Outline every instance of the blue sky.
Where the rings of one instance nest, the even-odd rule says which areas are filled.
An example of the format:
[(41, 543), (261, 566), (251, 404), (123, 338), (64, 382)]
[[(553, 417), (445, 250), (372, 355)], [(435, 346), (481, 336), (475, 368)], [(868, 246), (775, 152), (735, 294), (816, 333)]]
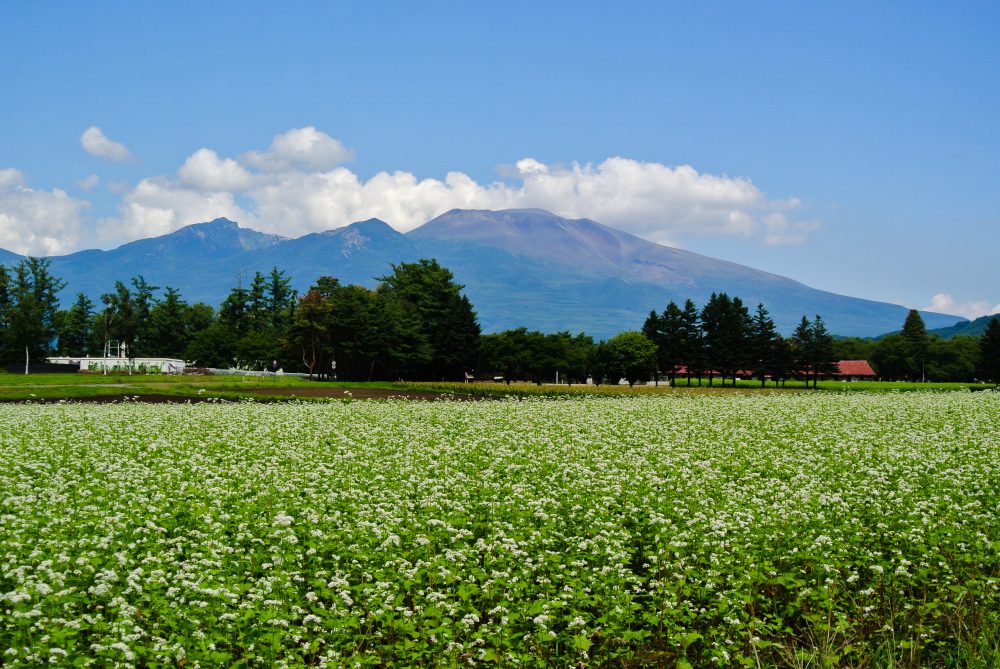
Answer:
[(0, 248), (42, 254), (108, 246), (225, 214), (251, 227), (293, 236), (377, 215), (403, 231), (453, 207), (541, 206), (565, 215), (589, 217), (648, 238), (779, 273), (829, 291), (972, 316), (1000, 309), (1000, 68), (1000, 5), (993, 3), (378, 3), (42, 3), (0, 3)]

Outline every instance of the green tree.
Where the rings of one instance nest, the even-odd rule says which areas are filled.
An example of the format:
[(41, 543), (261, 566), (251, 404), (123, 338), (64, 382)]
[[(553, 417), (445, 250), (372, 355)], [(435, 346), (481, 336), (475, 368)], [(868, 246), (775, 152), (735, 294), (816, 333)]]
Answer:
[(705, 350), (705, 363), (709, 370), (709, 385), (712, 385), (713, 372), (718, 371), (724, 386), (726, 377), (732, 377), (734, 387), (737, 371), (748, 364), (748, 343), (750, 324), (750, 317), (748, 311), (739, 298), (731, 298), (725, 293), (713, 293), (701, 312), (701, 319)]
[(155, 303), (154, 293), (159, 287), (149, 285), (141, 274), (131, 279), (133, 290), (131, 291), (132, 307), (134, 312), (135, 326), (134, 351), (130, 350), (130, 357), (141, 357), (148, 356), (151, 352), (150, 347), (153, 337), (153, 323), (151, 317), (151, 310)]
[(308, 369), (310, 381), (325, 344), (328, 331), (328, 321), (331, 310), (330, 302), (319, 290), (313, 289), (303, 296), (298, 305), (293, 323), (289, 333), (289, 341), (301, 354), (303, 364)]
[(759, 379), (762, 387), (766, 386), (766, 376), (774, 371), (779, 336), (774, 323), (763, 304), (759, 303), (751, 322), (748, 335), (750, 368)]
[(43, 359), (51, 353), (53, 340), (57, 337), (58, 292), (65, 286), (64, 282), (53, 276), (49, 270), (50, 260), (43, 258), (29, 257), (19, 262), (14, 268), (13, 274), (0, 276), (0, 317), (6, 321), (6, 340), (3, 353), (6, 360), (10, 362), (23, 356), (25, 373), (29, 373), (31, 359)]
[(393, 294), (399, 305), (410, 311), (416, 319), (429, 347), (430, 360), (412, 365), (415, 377), (422, 380), (463, 379), (465, 371), (472, 369), (475, 363), (480, 330), (475, 313), (467, 297), (461, 293), (463, 286), (454, 282), (454, 275), (435, 260), (422, 259), (415, 263), (392, 264), (393, 273), (380, 278), (382, 291)]
[(399, 292), (381, 285), (375, 292), (373, 313), (375, 317), (372, 339), (372, 345), (376, 355), (374, 377), (390, 379), (416, 378), (432, 364), (433, 350), (418, 311), (411, 302), (403, 298)]
[(656, 367), (653, 375), (654, 381), (654, 385), (658, 386), (660, 376), (662, 367), (660, 364), (660, 356), (665, 347), (665, 335), (663, 331), (663, 323), (659, 313), (658, 315), (655, 310), (650, 312), (642, 327), (641, 332), (651, 341), (657, 346), (657, 356)]
[(828, 331), (821, 316), (817, 315), (811, 323), (804, 315), (793, 335), (792, 345), (796, 366), (799, 372), (804, 373), (807, 386), (811, 377), (814, 390), (820, 376), (833, 373), (836, 369), (836, 363), (833, 337)]
[(612, 358), (612, 354), (608, 342), (602, 340), (592, 349), (588, 365), (591, 372), (593, 382), (597, 387), (606, 382), (617, 383), (621, 377), (620, 375), (612, 377), (616, 373), (615, 368), (615, 362)]
[(981, 379), (1000, 384), (1000, 319), (993, 317), (988, 321), (986, 329), (980, 339), (980, 357), (978, 370)]
[[(113, 343), (116, 347), (116, 352), (119, 357), (126, 357), (131, 361), (135, 356), (134, 349), (139, 329), (138, 319), (132, 293), (122, 281), (116, 281), (114, 291), (101, 295), (101, 300), (104, 305), (103, 311), (105, 323), (104, 328), (105, 338), (104, 355), (109, 356)], [(131, 374), (131, 363), (128, 370)]]
[(693, 300), (687, 299), (683, 308), (679, 327), (678, 358), (680, 363), (686, 367), (687, 375), (687, 386), (691, 386), (692, 375), (697, 375), (699, 387), (701, 383), (702, 375), (705, 364), (705, 348), (699, 312)]
[(928, 335), (922, 318), (917, 310), (911, 308), (906, 318), (901, 333), (904, 343), (904, 353), (907, 364), (909, 381), (926, 380), (926, 368), (929, 345)]
[(570, 385), (575, 382), (585, 383), (589, 372), (589, 362), (594, 343), (592, 337), (581, 332), (573, 337), (567, 330), (546, 336), (556, 352), (558, 363), (558, 369), (561, 373), (561, 380)]
[(192, 339), (188, 321), (188, 306), (177, 289), (172, 287), (166, 287), (163, 298), (150, 309), (147, 348), (151, 356), (181, 357)]
[(965, 382), (972, 381), (976, 375), (976, 371), (980, 350), (978, 337), (963, 335), (959, 335), (947, 340), (933, 334), (929, 338), (928, 355), (926, 369), (926, 378), (931, 381), (946, 382)]
[(640, 380), (644, 381), (648, 379), (656, 364), (656, 345), (641, 332), (635, 331), (627, 331), (619, 334), (608, 340), (606, 344), (612, 382), (616, 380), (615, 373), (620, 378), (625, 378), (631, 387)]
[(791, 345), (796, 372), (804, 374), (806, 385), (808, 385), (810, 376), (814, 371), (812, 356), (814, 345), (814, 340), (812, 324), (807, 317), (803, 315), (792, 336)]
[(60, 312), (58, 322), (58, 345), (57, 350), (60, 355), (73, 356), (85, 356), (90, 352), (91, 332), (95, 305), (84, 293), (80, 292), (76, 295), (76, 300), (70, 309)]
[(796, 361), (795, 352), (792, 340), (782, 337), (779, 333), (775, 342), (774, 349), (774, 356), (770, 372), (776, 388), (780, 382), (783, 388), (789, 373), (795, 372)]
[(835, 356), (833, 336), (829, 333), (821, 316), (817, 314), (812, 324), (812, 348), (810, 352), (811, 362), (814, 371), (813, 388), (817, 387), (818, 376), (831, 375), (837, 372), (837, 360)]
[(906, 354), (906, 343), (901, 334), (895, 333), (881, 338), (877, 343), (873, 352), (871, 362), (878, 375), (883, 379), (894, 380), (908, 378), (911, 370)]
[(531, 365), (527, 329), (524, 327), (481, 336), (479, 348), (478, 364), (479, 368), (492, 374), (499, 373), (508, 385), (514, 380), (520, 380), (528, 378)]
[(834, 353), (837, 360), (860, 360), (871, 361), (877, 344), (876, 340), (857, 337), (848, 337), (840, 339), (834, 341)]
[(220, 321), (216, 321), (193, 336), (184, 353), (184, 359), (197, 367), (228, 368), (234, 364), (234, 353), (238, 341), (235, 336), (233, 329)]
[(297, 293), (290, 286), (291, 280), (284, 271), (273, 266), (268, 276), (265, 296), (266, 300), (266, 307), (269, 313), (269, 321), (271, 326), (280, 330), (286, 327), (291, 322), (297, 300)]

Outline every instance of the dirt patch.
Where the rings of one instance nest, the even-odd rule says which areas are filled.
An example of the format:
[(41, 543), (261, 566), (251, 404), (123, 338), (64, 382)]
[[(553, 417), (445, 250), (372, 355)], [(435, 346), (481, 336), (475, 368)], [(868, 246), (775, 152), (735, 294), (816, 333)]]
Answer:
[(266, 396), (296, 397), (342, 399), (397, 399), (433, 401), (438, 400), (448, 400), (467, 401), (481, 398), (470, 395), (423, 391), (379, 389), (369, 388), (347, 388), (303, 387), (267, 388), (259, 387), (239, 391), (243, 393)]
[[(431, 401), (459, 401), (482, 400), (482, 397), (469, 395), (421, 391), (410, 391), (368, 388), (277, 387), (273, 388), (247, 388), (236, 391), (241, 395), (253, 395), (256, 402), (266, 402), (270, 400), (297, 398), (316, 398), (350, 400), (387, 399)], [(115, 394), (57, 398), (0, 399), (2, 403), (25, 402), (50, 404), (57, 403), (91, 403), (95, 404), (137, 402), (154, 404), (171, 403), (196, 403), (237, 401), (227, 398), (214, 397), (210, 390), (204, 394), (187, 396), (156, 394)]]

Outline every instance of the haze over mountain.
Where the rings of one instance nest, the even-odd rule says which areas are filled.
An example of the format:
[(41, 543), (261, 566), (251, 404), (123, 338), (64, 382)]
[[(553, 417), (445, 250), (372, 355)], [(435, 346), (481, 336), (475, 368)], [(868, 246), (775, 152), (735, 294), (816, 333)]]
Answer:
[[(188, 226), (168, 235), (132, 242), (110, 251), (89, 250), (52, 258), (52, 273), (68, 282), (61, 296), (64, 306), (81, 290), (97, 303), (101, 294), (111, 290), (115, 281), (142, 274), (151, 285), (178, 288), (187, 301), (218, 305), (239, 281), (248, 284), (255, 271), (267, 272), (275, 266), (286, 271), (301, 294), (321, 275), (334, 276), (342, 282), (375, 287), (378, 277), (391, 272), (390, 264), (432, 257), (453, 271), (476, 309), (485, 333), (522, 326), (549, 332), (568, 330), (605, 338), (623, 330), (639, 328), (651, 309), (661, 311), (670, 299), (681, 303), (689, 297), (701, 306), (714, 291), (741, 297), (751, 309), (759, 302), (766, 304), (782, 333), (790, 333), (803, 315), (822, 315), (831, 331), (840, 335), (872, 336), (898, 329), (908, 313), (905, 307), (818, 291), (787, 277), (653, 243), (587, 219), (569, 220), (538, 209), (497, 211), (453, 210), (404, 235), (377, 218), (293, 239), (253, 231), (226, 219)], [(923, 312), (928, 329), (954, 325), (961, 317)], [(17, 256), (0, 250), (0, 262), (16, 262)]]

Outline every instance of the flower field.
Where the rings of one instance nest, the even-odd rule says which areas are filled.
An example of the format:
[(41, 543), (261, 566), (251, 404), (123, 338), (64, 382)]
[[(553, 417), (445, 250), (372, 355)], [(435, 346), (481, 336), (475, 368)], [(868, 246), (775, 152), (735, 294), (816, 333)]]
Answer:
[(1, 405), (0, 420), (0, 665), (183, 667), (411, 666), (624, 667), (661, 666), (996, 666), (1000, 658), (1000, 393), (734, 394), (476, 402), (365, 402), (193, 405)]

